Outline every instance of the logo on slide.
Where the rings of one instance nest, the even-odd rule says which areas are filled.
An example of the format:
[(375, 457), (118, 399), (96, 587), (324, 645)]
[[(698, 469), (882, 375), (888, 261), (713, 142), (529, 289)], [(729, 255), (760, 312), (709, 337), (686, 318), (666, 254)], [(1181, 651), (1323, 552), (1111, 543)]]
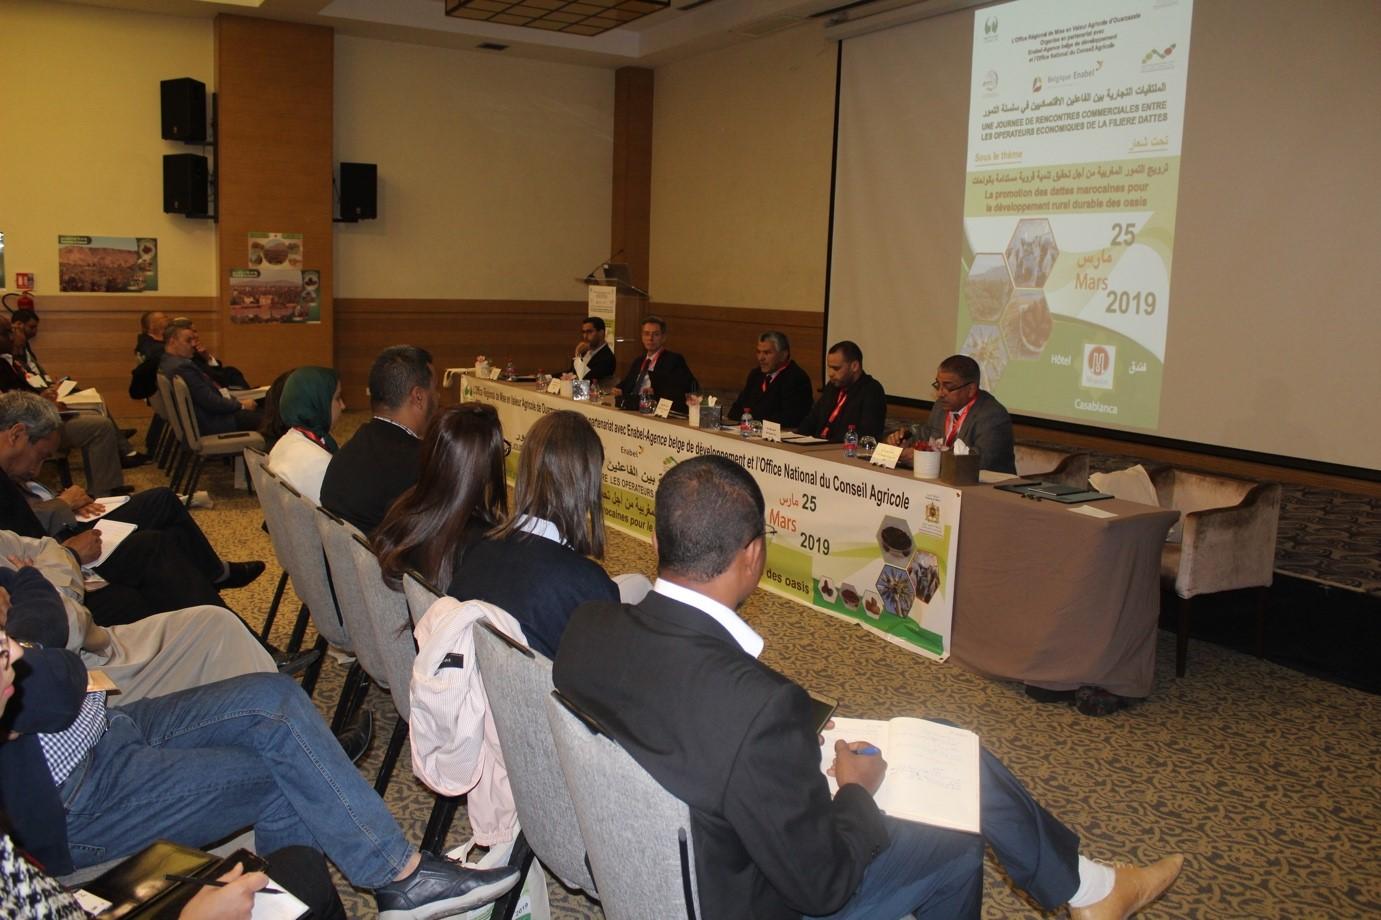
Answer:
[(984, 23), (984, 33), (985, 39), (991, 39), (996, 37), (998, 32), (998, 19), (995, 17), (989, 17)]
[(1170, 69), (1176, 65), (1172, 57), (1177, 46), (1173, 43), (1162, 49), (1153, 48), (1147, 51), (1142, 60), (1141, 65), (1142, 72), (1147, 72)]
[(1085, 344), (1081, 386), (1089, 388), (1112, 389), (1113, 383), (1116, 346), (1098, 345)]
[(988, 70), (984, 75), (982, 81), (982, 87), (986, 93), (991, 94), (995, 92), (999, 84), (999, 78), (997, 73), (993, 70)]

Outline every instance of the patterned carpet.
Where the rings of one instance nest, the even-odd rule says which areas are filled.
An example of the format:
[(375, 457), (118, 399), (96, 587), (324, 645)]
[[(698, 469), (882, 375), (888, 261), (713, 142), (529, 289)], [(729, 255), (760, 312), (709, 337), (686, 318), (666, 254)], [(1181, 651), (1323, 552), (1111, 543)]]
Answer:
[[(764, 660), (800, 683), (841, 700), (840, 715), (881, 719), (902, 714), (942, 717), (975, 730), (1049, 809), (1081, 834), (1085, 854), (1109, 860), (1149, 860), (1177, 850), (1187, 855), (1184, 874), (1165, 899), (1141, 915), (1148, 918), (1332, 918), (1381, 916), (1381, 730), (1381, 698), (1327, 682), (1205, 642), (1192, 642), (1188, 678), (1173, 678), (1173, 635), (1161, 632), (1155, 692), (1147, 702), (1102, 719), (1083, 717), (1066, 704), (1035, 704), (1015, 685), (979, 677), (954, 664), (937, 665), (781, 598), (757, 592), (746, 605), (745, 616), (766, 638)], [(278, 574), (254, 499), (232, 491), (228, 471), (214, 468), (203, 478), (217, 504), (194, 515), (228, 559), (269, 559), (270, 571), (251, 587), (227, 594), (227, 601), (252, 622), (262, 622)], [(396, 772), (386, 800), (412, 839), (420, 839), (432, 796), (411, 777), (405, 758)], [(1033, 917), (1041, 913), (1003, 881), (1000, 868), (988, 859), (984, 918)], [(606, 563), (611, 572), (637, 571), (652, 575), (655, 562), (648, 544), (614, 533)], [(360, 768), (372, 780), (395, 716), (385, 694), (376, 690), (368, 698), (376, 717), (376, 741)], [(554, 918), (600, 918), (598, 906), (551, 883)], [(324, 712), (333, 707), (345, 669), (328, 662), (315, 696)], [(375, 917), (373, 898), (340, 886), (351, 917)], [(141, 485), (162, 484), (157, 471), (145, 467), (130, 478)], [(463, 808), (450, 835), (452, 846), (467, 837)], [(273, 639), (285, 643), (292, 615), (280, 616)]]

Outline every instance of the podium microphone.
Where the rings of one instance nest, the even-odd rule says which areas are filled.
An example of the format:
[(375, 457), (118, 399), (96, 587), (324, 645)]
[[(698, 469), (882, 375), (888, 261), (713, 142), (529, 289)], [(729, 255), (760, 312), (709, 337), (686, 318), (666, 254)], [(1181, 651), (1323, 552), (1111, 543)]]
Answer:
[(619, 256), (623, 254), (625, 248), (621, 248), (608, 258), (603, 260), (587, 273), (584, 280), (587, 282), (593, 282), (597, 281), (596, 272), (604, 269)]

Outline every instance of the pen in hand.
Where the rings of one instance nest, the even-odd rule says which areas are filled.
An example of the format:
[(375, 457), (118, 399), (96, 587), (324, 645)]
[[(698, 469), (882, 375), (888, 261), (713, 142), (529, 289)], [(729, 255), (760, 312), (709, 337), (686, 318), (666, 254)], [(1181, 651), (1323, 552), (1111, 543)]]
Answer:
[[(228, 883), (220, 880), (194, 877), (186, 875), (169, 873), (165, 875), (166, 880), (183, 882), (206, 887), (225, 887)], [(276, 894), (284, 893), (281, 889), (266, 887), (259, 889), (257, 893)]]
[(873, 745), (868, 745), (863, 747), (855, 749), (851, 752), (857, 755), (872, 756), (877, 756), (881, 754), (881, 750)]

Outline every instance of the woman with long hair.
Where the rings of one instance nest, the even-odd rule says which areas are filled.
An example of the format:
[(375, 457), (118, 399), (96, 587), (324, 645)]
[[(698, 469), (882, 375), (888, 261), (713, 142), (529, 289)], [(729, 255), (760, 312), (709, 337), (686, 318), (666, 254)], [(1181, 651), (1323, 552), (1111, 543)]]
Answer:
[(604, 453), (598, 434), (582, 414), (572, 411), (558, 411), (542, 417), (528, 432), (521, 453), (514, 490), (514, 514), (485, 535), (485, 539), (469, 547), (455, 568), (446, 592), (461, 600), (478, 599), (503, 608), (519, 622), (530, 647), (553, 659), (573, 609), (588, 601), (619, 601), (619, 590), (601, 566), (587, 557), (603, 557), (604, 543), (601, 490)]
[(478, 537), (504, 520), (508, 505), (503, 462), (508, 449), (495, 409), (488, 404), (462, 403), (437, 413), (430, 423), (420, 449), (421, 472), (417, 483), (398, 497), (371, 538), (386, 579), (395, 585), (409, 566), (433, 584), (446, 585), (451, 580), (455, 558)]
[(304, 496), (319, 505), (321, 484), (331, 457), (338, 447), (330, 432), (344, 408), (339, 377), (336, 371), (328, 368), (307, 366), (294, 370), (284, 384), (278, 406), (278, 415), (288, 429), (273, 447), (268, 456), (268, 468)]

